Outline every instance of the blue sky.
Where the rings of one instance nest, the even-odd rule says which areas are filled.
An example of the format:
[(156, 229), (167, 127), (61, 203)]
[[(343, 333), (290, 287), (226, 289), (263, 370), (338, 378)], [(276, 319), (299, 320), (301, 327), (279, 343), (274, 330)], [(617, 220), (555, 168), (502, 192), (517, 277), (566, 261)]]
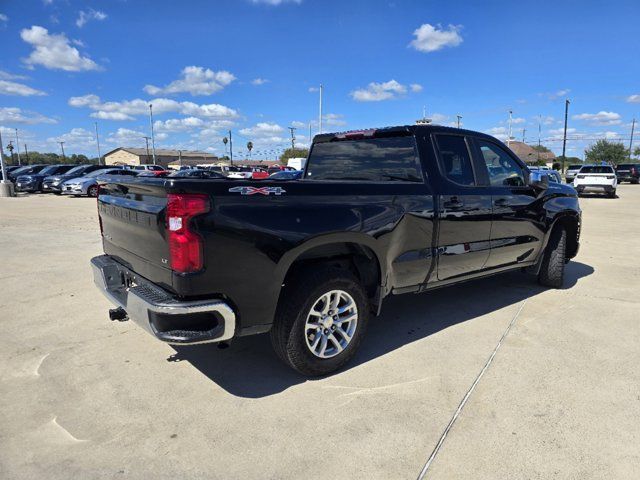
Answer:
[(618, 139), (628, 145), (631, 119), (640, 114), (640, 76), (638, 28), (640, 1), (470, 2), (435, 1), (319, 0), (138, 1), (6, 0), (0, 2), (0, 34), (3, 41), (0, 68), (0, 122), (4, 144), (15, 137), (15, 127), (31, 150), (58, 151), (57, 141), (65, 141), (65, 151), (95, 155), (94, 122), (98, 122), (103, 153), (118, 146), (144, 146), (143, 136), (149, 135), (148, 102), (153, 103), (157, 147), (207, 150), (224, 154), (223, 136), (232, 129), (236, 155), (241, 156), (249, 139), (254, 143), (254, 157), (273, 157), (275, 151), (289, 145), (289, 126), (295, 126), (298, 145), (308, 144), (308, 124), (317, 133), (318, 84), (324, 84), (324, 131), (333, 131), (412, 123), (422, 116), (423, 107), (436, 123), (453, 124), (460, 113), (464, 127), (487, 132), (505, 140), (508, 129), (508, 110), (513, 110), (513, 136), (537, 143), (539, 122), (544, 144), (560, 153), (565, 99), (570, 98), (568, 155), (581, 155), (584, 148), (598, 138)]

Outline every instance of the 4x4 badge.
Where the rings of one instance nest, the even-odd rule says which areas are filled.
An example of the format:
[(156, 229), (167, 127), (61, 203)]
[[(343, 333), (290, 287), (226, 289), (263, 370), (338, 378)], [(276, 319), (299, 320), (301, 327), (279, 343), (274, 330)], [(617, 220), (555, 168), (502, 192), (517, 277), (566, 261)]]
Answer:
[(242, 195), (256, 195), (254, 194), (268, 195), (272, 194), (276, 195), (280, 195), (287, 192), (286, 190), (280, 187), (262, 187), (240, 186), (229, 188), (229, 192), (234, 193), (239, 193)]

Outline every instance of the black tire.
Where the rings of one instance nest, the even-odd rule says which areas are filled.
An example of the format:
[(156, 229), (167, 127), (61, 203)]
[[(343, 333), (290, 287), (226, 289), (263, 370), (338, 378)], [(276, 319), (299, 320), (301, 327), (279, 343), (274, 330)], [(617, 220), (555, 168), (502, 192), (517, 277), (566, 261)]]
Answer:
[[(351, 359), (357, 350), (366, 331), (369, 315), (369, 302), (365, 291), (356, 278), (349, 270), (331, 266), (312, 267), (296, 275), (287, 282), (282, 293), (271, 331), (271, 340), (274, 349), (279, 358), (295, 370), (306, 376), (326, 375), (340, 368)], [(305, 326), (310, 310), (322, 295), (333, 290), (342, 290), (352, 297), (357, 307), (357, 324), (350, 341), (341, 352), (330, 358), (320, 358), (313, 353), (307, 344)]]
[(549, 242), (545, 251), (538, 277), (538, 281), (541, 285), (553, 288), (561, 288), (563, 285), (564, 277), (566, 246), (566, 229), (559, 227), (553, 230)]
[(93, 185), (89, 187), (87, 191), (87, 195), (90, 197), (94, 197), (94, 198), (98, 196), (98, 187), (97, 185)]
[(638, 184), (640, 181), (639, 179), (635, 178), (631, 180), (630, 183), (633, 184)]
[(616, 190), (615, 190), (608, 192), (608, 196), (611, 198), (616, 198)]

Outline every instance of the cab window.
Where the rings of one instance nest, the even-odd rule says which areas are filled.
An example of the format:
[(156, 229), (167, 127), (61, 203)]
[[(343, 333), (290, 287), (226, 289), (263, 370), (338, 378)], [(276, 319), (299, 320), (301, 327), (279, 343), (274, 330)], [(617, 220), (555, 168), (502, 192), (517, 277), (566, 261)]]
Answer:
[(475, 186), (475, 180), (473, 168), (470, 155), (464, 137), (457, 135), (436, 135), (436, 142), (438, 147), (441, 169), (447, 179), (457, 184), (465, 186)]
[(525, 177), (523, 169), (519, 163), (508, 153), (501, 147), (493, 143), (478, 139), (477, 141), (485, 164), (487, 168), (491, 186), (501, 186), (516, 187), (525, 186)]

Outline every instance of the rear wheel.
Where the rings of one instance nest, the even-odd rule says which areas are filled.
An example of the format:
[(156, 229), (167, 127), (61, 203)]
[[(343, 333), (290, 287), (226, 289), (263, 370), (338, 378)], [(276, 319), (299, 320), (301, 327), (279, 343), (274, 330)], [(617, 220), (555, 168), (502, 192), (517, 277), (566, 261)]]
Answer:
[(97, 185), (93, 185), (89, 187), (87, 193), (89, 197), (97, 197), (98, 195), (98, 187)]
[(286, 285), (281, 298), (271, 332), (272, 343), (278, 356), (291, 367), (304, 375), (313, 376), (328, 374), (340, 368), (353, 357), (365, 333), (368, 321), (369, 309), (368, 299), (364, 290), (354, 275), (348, 270), (341, 268), (324, 266), (295, 276)]
[(550, 240), (545, 251), (538, 277), (538, 281), (541, 285), (554, 288), (561, 288), (563, 284), (564, 276), (566, 248), (566, 229), (558, 227), (552, 231)]

